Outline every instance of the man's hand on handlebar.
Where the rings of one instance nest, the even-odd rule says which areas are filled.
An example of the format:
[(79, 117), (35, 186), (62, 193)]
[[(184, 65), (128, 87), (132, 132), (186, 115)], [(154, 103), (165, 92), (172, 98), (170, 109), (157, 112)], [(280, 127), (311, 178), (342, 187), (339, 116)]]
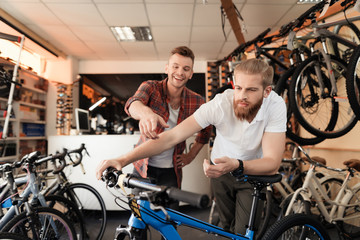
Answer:
[(99, 180), (101, 180), (102, 175), (105, 170), (110, 167), (112, 167), (120, 171), (121, 171), (123, 166), (122, 167), (121, 161), (118, 160), (120, 159), (110, 159), (108, 160), (102, 160), (98, 166), (97, 165), (96, 172), (96, 178)]

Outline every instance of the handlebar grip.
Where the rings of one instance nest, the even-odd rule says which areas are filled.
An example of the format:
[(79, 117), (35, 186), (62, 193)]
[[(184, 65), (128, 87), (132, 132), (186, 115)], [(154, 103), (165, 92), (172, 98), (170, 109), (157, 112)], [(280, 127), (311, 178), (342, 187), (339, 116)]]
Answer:
[(169, 187), (166, 191), (169, 197), (175, 200), (176, 200), (188, 203), (193, 206), (201, 208), (204, 208), (208, 206), (209, 204), (209, 199), (208, 195), (204, 194), (199, 194), (181, 190), (177, 188), (171, 187), (170, 189)]
[(55, 160), (52, 160), (54, 164), (55, 168), (54, 166), (55, 169), (51, 172), (53, 172), (53, 174), (57, 174), (63, 170), (65, 168), (66, 164), (65, 159), (59, 159), (60, 165), (58, 166), (56, 166), (55, 161), (57, 160), (53, 159)]
[(82, 154), (79, 154), (79, 158), (78, 156), (77, 161), (73, 162), (73, 167), (75, 167), (79, 165), (82, 161), (82, 156), (83, 158)]
[[(81, 163), (82, 161), (83, 156), (82, 151), (85, 150), (88, 155), (89, 155), (87, 151), (84, 143), (82, 143), (80, 147), (80, 148), (69, 151), (68, 150), (68, 155), (70, 159), (73, 163), (73, 167), (75, 167)], [(71, 158), (70, 154), (73, 153), (75, 153), (79, 155), (75, 157), (77, 157), (77, 161), (72, 161)]]
[[(68, 151), (64, 148), (62, 153), (58, 153), (53, 156), (52, 156), (54, 167), (53, 174), (57, 174), (63, 170), (65, 168), (66, 164), (65, 157)], [(58, 165), (57, 167), (55, 163), (56, 159), (58, 159), (60, 163), (59, 167)]]
[(316, 12), (320, 10), (324, 7), (327, 2), (328, 1), (322, 1), (313, 6), (305, 12), (300, 16), (297, 19), (297, 24), (294, 26), (300, 28), (304, 22), (311, 14)]

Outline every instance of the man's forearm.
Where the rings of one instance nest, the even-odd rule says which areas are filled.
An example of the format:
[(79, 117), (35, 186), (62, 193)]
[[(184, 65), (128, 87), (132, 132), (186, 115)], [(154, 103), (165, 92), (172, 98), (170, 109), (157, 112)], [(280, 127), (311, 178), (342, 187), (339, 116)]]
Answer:
[(196, 142), (195, 140), (190, 150), (189, 149), (189, 154), (188, 152), (189, 156), (193, 159), (191, 160), (195, 159), (195, 158), (200, 151), (204, 145), (204, 144)]
[(148, 114), (152, 114), (153, 112), (151, 108), (145, 105), (140, 101), (135, 101), (131, 103), (128, 109), (129, 112), (131, 117), (137, 120), (140, 120), (142, 117), (147, 115)]
[(254, 175), (268, 175), (275, 174), (278, 170), (280, 166), (281, 160), (281, 159), (266, 158), (262, 158), (260, 159), (251, 160), (247, 161), (243, 161), (244, 167), (244, 172), (245, 174)]

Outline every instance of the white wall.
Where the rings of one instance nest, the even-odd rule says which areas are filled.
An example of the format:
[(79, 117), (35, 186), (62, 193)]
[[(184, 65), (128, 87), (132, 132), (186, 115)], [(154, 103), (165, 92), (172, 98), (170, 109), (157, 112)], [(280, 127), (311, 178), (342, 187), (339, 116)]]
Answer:
[(46, 104), (47, 109), (46, 114), (46, 118), (47, 122), (46, 127), (46, 135), (49, 136), (56, 135), (56, 109), (57, 89), (57, 85), (60, 83), (66, 84), (70, 84), (74, 82), (78, 73), (78, 60), (75, 58), (70, 56), (64, 60), (61, 59), (57, 60), (48, 60), (43, 68), (42, 76), (48, 80), (49, 80), (49, 85)]

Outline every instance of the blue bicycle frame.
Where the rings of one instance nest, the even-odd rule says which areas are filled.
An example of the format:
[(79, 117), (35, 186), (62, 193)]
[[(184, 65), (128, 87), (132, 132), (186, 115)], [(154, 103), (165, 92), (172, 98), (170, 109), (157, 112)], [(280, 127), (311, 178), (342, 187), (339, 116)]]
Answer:
[(198, 229), (206, 232), (210, 234), (216, 234), (233, 239), (253, 239), (254, 231), (248, 229), (245, 236), (228, 232), (221, 228), (200, 220), (171, 209), (165, 208), (166, 214), (161, 210), (152, 210), (152, 207), (149, 201), (143, 200), (137, 200), (136, 203), (134, 199), (131, 205), (133, 212), (139, 213), (141, 220), (133, 214), (131, 216), (128, 223), (128, 226), (133, 227), (140, 229), (146, 229), (146, 225), (152, 226), (155, 229), (160, 232), (162, 236), (166, 239), (177, 240), (181, 240), (181, 238), (174, 226), (174, 224), (179, 225), (183, 225)]

